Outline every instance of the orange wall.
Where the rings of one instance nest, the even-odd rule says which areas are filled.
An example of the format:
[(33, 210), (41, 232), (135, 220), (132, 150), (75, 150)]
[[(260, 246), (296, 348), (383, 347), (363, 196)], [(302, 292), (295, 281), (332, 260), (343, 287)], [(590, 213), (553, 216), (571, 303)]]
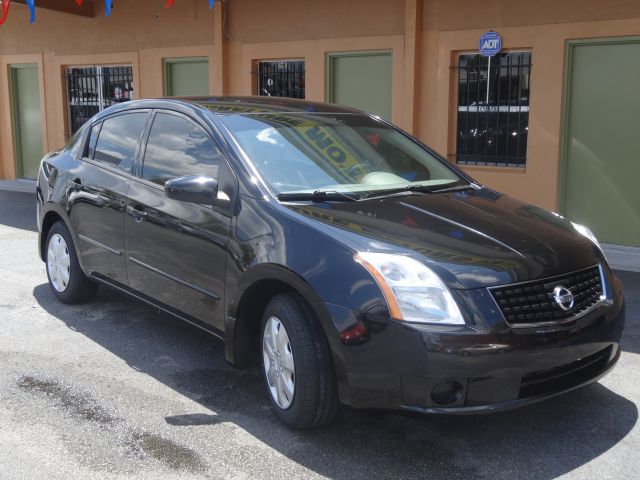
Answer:
[(253, 93), (253, 77), (251, 73), (254, 60), (280, 58), (295, 59), (299, 58), (305, 60), (306, 81), (306, 99), (324, 102), (325, 96), (325, 55), (330, 52), (392, 49), (393, 67), (392, 82), (393, 86), (392, 101), (392, 120), (397, 123), (402, 123), (402, 76), (404, 60), (403, 45), (403, 36), (397, 36), (325, 39), (309, 41), (262, 43), (242, 44), (233, 41), (228, 45), (230, 62), (228, 71), (229, 79), (227, 93), (232, 94), (249, 95)]
[[(488, 29), (495, 29), (503, 36), (503, 49), (532, 49), (531, 90), (527, 160), (527, 169), (466, 166), (465, 170), (480, 182), (501, 191), (550, 209), (556, 209), (558, 202), (558, 179), (565, 52), (565, 42), (570, 39), (640, 35), (640, 2), (607, 2), (607, 9), (601, 8), (601, 2), (580, 1), (581, 8), (574, 10), (574, 18), (593, 18), (598, 11), (595, 6), (600, 5), (601, 15), (615, 18), (633, 14), (635, 19), (564, 23), (570, 16), (570, 10), (577, 2), (552, 2), (545, 0), (537, 2), (537, 9), (522, 5), (518, 9), (506, 7), (507, 2), (500, 0), (488, 1), (481, 12), (473, 6), (477, 3), (467, 0), (438, 1), (425, 1), (423, 27), (433, 27), (422, 32), (423, 62), (420, 66), (420, 94), (416, 133), (443, 155), (455, 154), (455, 100), (451, 96), (455, 83), (455, 70), (451, 70), (457, 52), (476, 50), (479, 36)], [(502, 26), (535, 21), (549, 21), (546, 25)], [(426, 20), (430, 13), (438, 19)], [(435, 30), (438, 24), (445, 30)]]
[[(98, 2), (97, 18), (90, 18), (38, 8), (36, 23), (28, 24), (29, 12), (27, 7), (19, 4), (12, 4), (7, 22), (0, 29), (0, 55), (45, 52), (52, 52), (58, 55), (92, 53), (128, 52), (148, 48), (191, 45), (214, 44), (214, 14), (209, 10), (208, 2), (201, 0), (179, 0), (173, 8), (164, 9), (162, 0), (116, 0), (109, 18), (104, 15), (103, 2)], [(73, 0), (58, 0), (62, 2), (70, 2)]]
[(386, 36), (404, 34), (404, 0), (270, 0), (229, 0), (228, 5), (228, 17), (226, 21), (226, 30), (233, 41), (243, 43), (261, 43), (369, 36)]
[[(62, 77), (64, 67), (69, 65), (128, 64), (133, 66), (135, 95), (139, 98), (163, 96), (163, 58), (205, 56), (209, 58), (211, 91), (215, 91), (218, 86), (214, 84), (218, 79), (216, 68), (220, 63), (215, 61), (215, 14), (209, 10), (208, 2), (200, 0), (181, 0), (180, 6), (164, 10), (163, 3), (155, 0), (118, 0), (109, 18), (104, 15), (103, 2), (99, 2), (95, 19), (38, 8), (36, 23), (28, 24), (28, 8), (19, 4), (12, 5), (7, 22), (0, 29), (0, 67), (4, 73), (10, 63), (38, 63), (42, 78), (43, 152), (63, 146), (68, 136)], [(0, 170), (0, 178), (15, 178), (15, 171), (8, 78), (0, 74)]]
[[(98, 2), (97, 17), (89, 18), (38, 8), (34, 25), (28, 25), (28, 8), (14, 3), (7, 23), (0, 30), (0, 62), (9, 63), (31, 62), (37, 57), (43, 77), (43, 125), (51, 127), (43, 130), (43, 150), (47, 151), (63, 146), (68, 136), (62, 74), (64, 67), (70, 65), (129, 64), (133, 67), (135, 96), (139, 98), (163, 96), (163, 58), (207, 56), (210, 63), (210, 92), (252, 95), (252, 68), (255, 60), (271, 58), (303, 58), (306, 62), (308, 99), (324, 101), (324, 65), (326, 52), (375, 49), (391, 49), (393, 53), (393, 120), (400, 123), (402, 119), (403, 87), (403, 43), (404, 1), (336, 0), (274, 1), (266, 8), (266, 0), (235, 0), (227, 2), (222, 13), (222, 2), (216, 2), (216, 11), (211, 13), (205, 0), (180, 0), (173, 8), (165, 9), (161, 0), (117, 0), (109, 18), (105, 17), (102, 2)], [(15, 170), (9, 101), (0, 103), (0, 174), (1, 178), (14, 178)], [(9, 87), (5, 77), (0, 83), (0, 96), (9, 99)]]
[[(306, 60), (307, 99), (323, 100), (325, 95), (325, 57), (328, 52), (377, 49), (390, 49), (393, 53), (392, 120), (415, 133), (445, 156), (454, 153), (455, 109), (450, 96), (455, 78), (450, 67), (456, 52), (476, 49), (478, 36), (486, 29), (497, 29), (503, 36), (505, 49), (522, 48), (532, 49), (531, 104), (527, 169), (472, 167), (464, 168), (479, 181), (504, 192), (552, 209), (556, 207), (565, 42), (575, 38), (640, 35), (640, 1), (634, 0), (538, 0), (534, 2), (516, 2), (512, 0), (314, 0), (230, 0), (216, 3), (216, 12), (210, 12), (206, 0), (181, 0), (168, 10), (160, 0), (117, 0), (110, 19), (105, 17), (100, 1), (97, 18), (88, 18), (39, 9), (37, 22), (29, 26), (27, 7), (13, 5), (8, 22), (0, 28), (0, 68), (5, 73), (7, 64), (30, 61), (41, 65), (43, 82), (43, 144), (45, 151), (61, 146), (65, 139), (65, 112), (61, 72), (65, 65), (104, 63), (131, 63), (137, 97), (162, 96), (162, 58), (185, 56), (208, 56), (210, 63), (211, 93), (252, 94), (254, 79), (251, 72), (256, 59), (297, 58)], [(7, 77), (4, 73), (0, 77), (0, 176), (12, 179), (14, 172)]]
[(545, 25), (635, 18), (640, 17), (640, 3), (636, 0), (551, 0), (520, 1), (513, 0), (423, 0), (423, 29), (443, 31), (452, 30), (493, 28), (519, 26)]

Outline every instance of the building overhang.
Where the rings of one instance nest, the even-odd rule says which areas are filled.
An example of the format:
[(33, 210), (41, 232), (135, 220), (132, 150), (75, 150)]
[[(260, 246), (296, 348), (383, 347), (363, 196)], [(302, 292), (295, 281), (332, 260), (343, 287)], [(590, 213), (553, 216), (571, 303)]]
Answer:
[[(74, 1), (70, 0), (60, 1), (62, 0), (38, 0), (36, 4), (38, 9), (42, 8), (43, 9), (53, 10), (64, 13), (88, 17), (95, 17), (96, 9), (93, 0), (85, 0), (81, 5), (77, 5)], [(26, 0), (12, 0), (18, 4), (26, 5)]]

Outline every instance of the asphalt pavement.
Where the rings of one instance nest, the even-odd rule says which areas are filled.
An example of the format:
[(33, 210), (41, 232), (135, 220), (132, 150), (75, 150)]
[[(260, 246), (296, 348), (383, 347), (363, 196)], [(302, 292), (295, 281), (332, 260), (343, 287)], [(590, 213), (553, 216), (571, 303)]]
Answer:
[(0, 478), (48, 479), (93, 478), (205, 478), (246, 479), (305, 478), (366, 479), (378, 478), (465, 479), (635, 478), (640, 468), (640, 427), (638, 421), (640, 390), (640, 273), (620, 272), (627, 298), (627, 326), (622, 343), (623, 353), (617, 367), (597, 384), (520, 410), (483, 416), (447, 417), (408, 416), (343, 409), (332, 426), (298, 433), (281, 425), (271, 413), (258, 369), (238, 370), (225, 363), (222, 342), (152, 309), (101, 287), (95, 302), (78, 306), (66, 306), (56, 301), (48, 287), (44, 264), (38, 259), (34, 195), (0, 191)]

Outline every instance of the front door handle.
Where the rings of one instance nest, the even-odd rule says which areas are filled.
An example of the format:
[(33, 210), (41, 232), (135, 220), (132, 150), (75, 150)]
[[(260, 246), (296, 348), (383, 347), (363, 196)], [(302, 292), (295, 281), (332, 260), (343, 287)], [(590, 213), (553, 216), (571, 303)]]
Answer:
[(126, 210), (128, 214), (132, 215), (135, 221), (139, 223), (145, 219), (147, 215), (147, 212), (143, 210), (141, 206), (135, 207), (131, 206), (127, 206)]

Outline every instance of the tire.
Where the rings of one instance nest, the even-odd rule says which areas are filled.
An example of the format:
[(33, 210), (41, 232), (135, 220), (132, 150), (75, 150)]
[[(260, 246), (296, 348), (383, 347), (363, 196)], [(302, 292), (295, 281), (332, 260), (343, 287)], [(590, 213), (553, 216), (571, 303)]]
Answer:
[(85, 275), (80, 266), (76, 250), (70, 233), (64, 223), (58, 221), (52, 225), (47, 236), (45, 251), (45, 262), (50, 288), (57, 299), (66, 304), (76, 304), (85, 302), (93, 298), (97, 289), (97, 284), (93, 282)]
[[(261, 333), (262, 371), (267, 393), (277, 417), (284, 423), (293, 428), (302, 429), (316, 427), (329, 423), (335, 416), (338, 406), (337, 387), (327, 340), (321, 327), (314, 318), (309, 307), (299, 295), (289, 293), (276, 295), (268, 304), (263, 314)], [(281, 398), (278, 398), (278, 381), (283, 385)], [(289, 341), (277, 344), (284, 338)], [(289, 388), (293, 378), (293, 389)], [(281, 336), (283, 327), (285, 336)], [(292, 366), (289, 358), (293, 359)]]

